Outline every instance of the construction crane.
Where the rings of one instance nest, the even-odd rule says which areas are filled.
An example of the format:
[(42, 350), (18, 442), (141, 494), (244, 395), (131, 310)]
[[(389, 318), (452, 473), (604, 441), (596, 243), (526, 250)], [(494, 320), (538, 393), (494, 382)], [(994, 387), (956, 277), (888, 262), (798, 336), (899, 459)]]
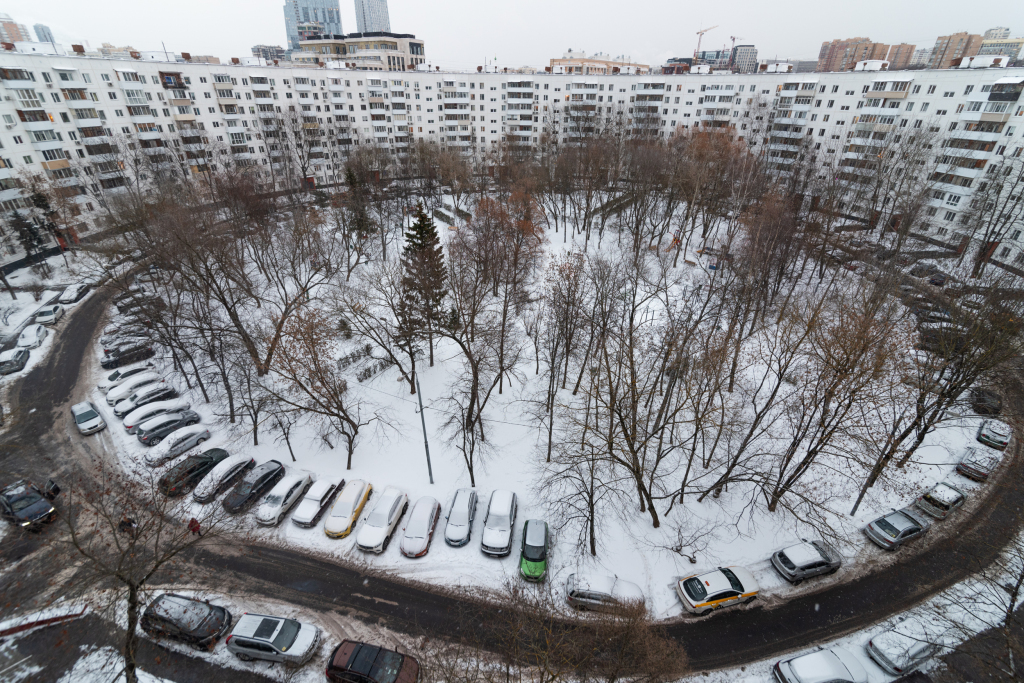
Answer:
[(732, 47), (730, 51), (729, 61), (728, 63), (730, 67), (734, 66), (735, 44), (737, 40), (744, 40), (744, 37), (730, 36), (732, 43)]
[(695, 50), (694, 57), (695, 63), (697, 59), (700, 49), (700, 45), (704, 34), (718, 27), (718, 25), (716, 25), (697, 32), (698, 40), (697, 49)]

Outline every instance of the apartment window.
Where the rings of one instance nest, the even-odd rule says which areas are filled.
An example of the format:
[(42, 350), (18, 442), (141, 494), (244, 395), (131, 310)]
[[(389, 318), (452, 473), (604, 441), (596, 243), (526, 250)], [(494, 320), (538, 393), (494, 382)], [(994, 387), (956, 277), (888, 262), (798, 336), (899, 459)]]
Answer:
[(1008, 247), (1003, 247), (1000, 251), (1000, 255), (999, 253), (1000, 258), (1004, 258), (1008, 256), (1009, 256), (1011, 249)]
[(1013, 240), (1018, 240), (1023, 232), (1021, 230), (1017, 230), (1012, 233), (1011, 238)]
[(27, 155), (23, 156), (23, 161), (25, 164), (29, 164), (33, 163), (32, 158), (30, 155)]
[(955, 96), (955, 93), (952, 91), (944, 91), (943, 96), (944, 97), (951, 98)]
[(116, 100), (117, 98), (117, 93), (113, 91), (108, 91), (108, 99), (112, 100)]
[(926, 102), (922, 103), (920, 112), (927, 112), (929, 107), (929, 103)]
[(973, 91), (974, 87), (973, 85), (967, 85), (963, 94), (965, 95), (965, 96), (970, 94)]
[(110, 75), (105, 73), (100, 75), (103, 82), (110, 82), (111, 80)]
[(837, 93), (839, 88), (839, 86), (837, 85), (833, 85), (831, 93)]
[(932, 85), (928, 87), (927, 94), (934, 94), (936, 90), (936, 85)]
[(944, 218), (947, 221), (953, 221), (956, 217), (956, 213), (952, 211), (946, 211)]
[(869, 86), (868, 85), (864, 85), (862, 88), (862, 93), (864, 93), (868, 92), (869, 88)]
[(915, 85), (912, 89), (912, 94), (917, 94), (921, 91), (921, 86), (919, 85)]

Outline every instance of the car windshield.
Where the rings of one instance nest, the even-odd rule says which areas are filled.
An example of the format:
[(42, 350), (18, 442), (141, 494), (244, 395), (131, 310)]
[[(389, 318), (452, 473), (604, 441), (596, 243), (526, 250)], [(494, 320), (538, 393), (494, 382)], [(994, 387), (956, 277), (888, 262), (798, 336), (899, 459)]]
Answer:
[(464, 498), (457, 498), (453, 505), (453, 508), (449, 516), (449, 524), (460, 526), (466, 526), (469, 522), (469, 499), (468, 496)]
[(268, 495), (264, 500), (264, 504), (269, 506), (274, 507), (280, 506), (283, 500), (283, 496), (279, 495)]
[(707, 595), (707, 591), (701, 580), (697, 577), (692, 577), (683, 581), (683, 588), (687, 595), (695, 602), (701, 602)]
[(89, 409), (76, 415), (76, 423), (81, 424), (92, 420), (99, 416), (97, 414), (94, 410)]
[(40, 500), (40, 496), (35, 492), (30, 490), (11, 501), (12, 510), (15, 512), (19, 512), (31, 506)]
[(896, 538), (899, 534), (899, 532), (886, 518), (882, 518), (874, 522), (879, 529), (892, 538)]
[(494, 514), (490, 515), (487, 522), (487, 527), (494, 529), (503, 529), (510, 526), (509, 517), (507, 513), (501, 512), (503, 513)]
[(388, 518), (389, 506), (378, 504), (367, 518), (367, 524), (376, 527), (383, 527), (387, 525)]
[(291, 619), (286, 619), (282, 624), (281, 628), (277, 636), (273, 641), (274, 647), (280, 651), (285, 652), (292, 646), (301, 627), (300, 623)]
[(736, 575), (728, 568), (722, 568), (721, 570), (723, 575), (727, 578), (734, 591), (743, 592), (744, 589), (742, 584)]
[(369, 673), (370, 680), (380, 683), (394, 683), (401, 668), (404, 658), (401, 654), (391, 651), (381, 651), (378, 655)]
[(545, 552), (545, 546), (534, 546), (528, 544), (524, 546), (523, 552), (523, 556), (527, 561), (538, 562), (544, 560)]
[(349, 501), (339, 500), (334, 506), (331, 513), (331, 517), (350, 517), (354, 507), (354, 501)]
[(784, 551), (779, 551), (778, 556), (781, 563), (790, 570), (794, 570), (796, 568), (794, 563), (787, 556)]

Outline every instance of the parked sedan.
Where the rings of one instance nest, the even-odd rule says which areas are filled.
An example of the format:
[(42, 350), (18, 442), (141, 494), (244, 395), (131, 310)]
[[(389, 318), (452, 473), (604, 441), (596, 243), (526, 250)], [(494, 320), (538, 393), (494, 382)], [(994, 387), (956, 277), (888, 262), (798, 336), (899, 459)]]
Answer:
[(30, 357), (30, 352), (24, 348), (15, 348), (6, 351), (0, 352), (0, 375), (12, 374), (21, 371), (26, 365)]
[(199, 424), (180, 427), (169, 433), (160, 444), (149, 450), (145, 457), (147, 465), (154, 467), (174, 459), (183, 454), (199, 446), (210, 438), (211, 434), (205, 426)]
[(320, 642), (321, 633), (318, 627), (287, 618), (245, 613), (235, 625), (226, 641), (227, 649), (243, 661), (262, 660), (300, 666), (308, 662), (314, 654)]
[(935, 485), (930, 490), (919, 496), (915, 502), (915, 506), (929, 516), (939, 519), (943, 519), (964, 504), (967, 495), (961, 490), (949, 484), (943, 482)]
[(745, 568), (736, 566), (724, 567), (699, 575), (690, 576), (679, 580), (676, 585), (676, 591), (685, 609), (689, 612), (700, 615), (707, 614), (714, 610), (741, 603), (745, 604), (757, 599), (759, 586), (751, 573)]
[(139, 388), (127, 398), (116, 403), (113, 411), (116, 416), (122, 418), (141, 407), (160, 401), (166, 401), (178, 397), (178, 392), (173, 386), (165, 382), (157, 382)]
[(122, 368), (110, 373), (99, 382), (97, 387), (104, 395), (114, 388), (122, 384), (131, 378), (144, 373), (152, 373), (156, 370), (155, 365), (151, 362), (146, 362), (140, 364)]
[(540, 582), (546, 578), (548, 563), (549, 539), (549, 529), (547, 523), (541, 520), (527, 520), (524, 525), (520, 564), (520, 575), (528, 581)]
[(363, 524), (356, 538), (356, 544), (359, 549), (366, 552), (383, 553), (387, 548), (394, 531), (408, 507), (408, 498), (405, 493), (394, 487), (387, 487), (383, 492)]
[(347, 640), (343, 640), (330, 655), (326, 669), (326, 676), (329, 681), (338, 682), (365, 681), (369, 683), (416, 683), (419, 676), (419, 664), (414, 658), (370, 644)]
[(510, 491), (498, 489), (492, 492), (484, 522), (481, 538), (481, 550), (488, 555), (502, 557), (509, 555), (511, 551), (513, 532), (517, 510), (517, 503), (516, 494)]
[(642, 605), (645, 599), (642, 590), (637, 584), (612, 576), (585, 576), (581, 574), (570, 574), (567, 580), (566, 589), (566, 600), (569, 605), (577, 609), (610, 612), (616, 612), (633, 605)]
[(88, 292), (90, 288), (89, 284), (82, 283), (68, 286), (59, 297), (58, 301), (63, 304), (75, 303), (82, 299)]
[(292, 516), (292, 522), (299, 527), (308, 528), (315, 526), (321, 517), (327, 510), (337, 494), (345, 484), (343, 479), (339, 484), (335, 484), (325, 478), (316, 481), (307, 491)]
[(972, 389), (970, 396), (971, 408), (976, 414), (983, 415), (997, 415), (1001, 412), (1002, 404), (1001, 396), (997, 392), (987, 389), (982, 389)]
[(956, 466), (956, 471), (967, 478), (981, 482), (986, 481), (998, 466), (1001, 460), (1001, 455), (999, 451), (969, 447), (965, 451), (960, 462)]
[(261, 496), (272, 488), (285, 474), (285, 467), (278, 460), (270, 460), (255, 467), (247, 472), (235, 485), (225, 497), (222, 502), (224, 508), (227, 512), (234, 513), (242, 512), (256, 502)]
[(113, 406), (123, 399), (127, 398), (139, 388), (151, 384), (164, 380), (161, 375), (155, 372), (145, 372), (131, 375), (117, 386), (110, 389), (106, 394), (106, 401), (108, 405)]
[(983, 421), (977, 432), (977, 440), (982, 443), (998, 450), (1003, 450), (1007, 447), (1012, 431), (1008, 424), (993, 419)]
[(159, 443), (169, 434), (182, 427), (193, 425), (199, 422), (201, 418), (198, 414), (190, 410), (180, 412), (163, 414), (143, 423), (139, 426), (136, 436), (139, 442), (146, 446), (153, 446)]
[(313, 480), (308, 473), (294, 473), (282, 477), (262, 501), (255, 515), (257, 523), (263, 526), (275, 526), (280, 523), (287, 514), (301, 499), (307, 490), (311, 487)]
[(915, 513), (906, 508), (901, 510), (896, 510), (873, 521), (863, 529), (869, 539), (884, 549), (891, 551), (896, 550), (906, 543), (923, 535), (929, 530), (930, 524), (921, 513)]
[(353, 529), (366, 503), (372, 495), (372, 486), (367, 482), (358, 479), (349, 481), (345, 484), (341, 493), (337, 498), (325, 523), (324, 529), (327, 536), (333, 538), (343, 538), (349, 535)]
[(843, 648), (835, 647), (825, 650), (821, 650), (778, 662), (773, 668), (774, 677), (778, 683), (866, 683), (868, 679), (867, 672), (854, 655)]
[(138, 430), (138, 428), (141, 423), (165, 413), (172, 412), (178, 412), (190, 409), (190, 404), (187, 400), (181, 399), (172, 399), (163, 401), (156, 401), (137, 408), (128, 413), (124, 418), (123, 423), (125, 430), (128, 434), (135, 434)]
[(71, 412), (77, 428), (82, 435), (89, 435), (103, 430), (106, 426), (105, 422), (94, 405), (90, 402), (83, 402), (71, 406)]
[(195, 455), (189, 456), (169, 469), (158, 481), (158, 489), (169, 497), (178, 497), (193, 488), (227, 456), (227, 452), (220, 449), (211, 449), (205, 452)]
[(59, 492), (59, 488), (51, 481), (47, 483), (45, 490), (41, 490), (29, 481), (19, 480), (0, 489), (0, 515), (13, 525), (32, 530), (38, 528), (43, 524), (50, 522), (56, 518), (57, 512), (51, 502)]
[(911, 618), (904, 620), (895, 627), (875, 635), (868, 642), (865, 648), (871, 659), (889, 675), (900, 676), (915, 670), (928, 660), (941, 652), (944, 647), (944, 639), (919, 620)]
[(211, 502), (219, 495), (233, 486), (242, 477), (256, 465), (255, 460), (248, 456), (239, 455), (229, 456), (223, 449), (213, 448), (208, 451), (217, 451), (225, 456), (209, 474), (195, 489), (193, 493), (193, 499), (200, 504), (205, 504)]
[(166, 593), (159, 596), (146, 608), (139, 622), (143, 631), (155, 638), (164, 638), (181, 642), (202, 650), (211, 650), (218, 640), (227, 633), (231, 626), (231, 614), (226, 608), (214, 605), (207, 601), (203, 601), (171, 593)]
[(35, 316), (35, 322), (39, 324), (48, 325), (55, 324), (63, 315), (65, 311), (64, 307), (59, 304), (53, 304), (41, 309)]
[(441, 508), (440, 503), (431, 496), (423, 496), (416, 501), (409, 516), (400, 545), (400, 551), (404, 556), (412, 558), (421, 557), (427, 554), (437, 522), (440, 516)]
[(837, 550), (822, 541), (808, 541), (804, 540), (800, 543), (790, 546), (774, 553), (771, 557), (771, 564), (781, 576), (794, 585), (798, 585), (805, 579), (824, 574), (833, 574), (839, 569), (842, 563), (842, 557)]
[(475, 516), (478, 500), (476, 489), (464, 488), (457, 491), (448, 514), (445, 530), (445, 541), (449, 546), (458, 547), (465, 545), (470, 541), (473, 523)]
[(151, 340), (138, 340), (140, 341), (122, 345), (106, 354), (101, 361), (101, 367), (105, 369), (114, 369), (130, 363), (133, 363), (151, 358), (156, 354)]
[(47, 329), (40, 324), (31, 324), (25, 328), (19, 336), (16, 347), (29, 349), (39, 347), (45, 339), (47, 335)]

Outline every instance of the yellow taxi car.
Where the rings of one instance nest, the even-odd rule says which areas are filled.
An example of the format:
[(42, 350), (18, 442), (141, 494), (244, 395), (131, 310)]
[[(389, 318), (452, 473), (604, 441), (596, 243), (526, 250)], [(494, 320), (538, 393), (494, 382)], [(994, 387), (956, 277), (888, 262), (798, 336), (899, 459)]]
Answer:
[(325, 521), (324, 529), (327, 536), (331, 538), (344, 538), (351, 533), (365, 505), (372, 493), (372, 487), (369, 483), (362, 480), (357, 479), (347, 482), (342, 491), (338, 496)]
[(717, 569), (703, 574), (686, 577), (677, 582), (676, 591), (685, 609), (694, 614), (703, 615), (720, 608), (741, 603), (749, 603), (757, 598), (759, 587), (752, 574), (746, 568), (734, 566)]

